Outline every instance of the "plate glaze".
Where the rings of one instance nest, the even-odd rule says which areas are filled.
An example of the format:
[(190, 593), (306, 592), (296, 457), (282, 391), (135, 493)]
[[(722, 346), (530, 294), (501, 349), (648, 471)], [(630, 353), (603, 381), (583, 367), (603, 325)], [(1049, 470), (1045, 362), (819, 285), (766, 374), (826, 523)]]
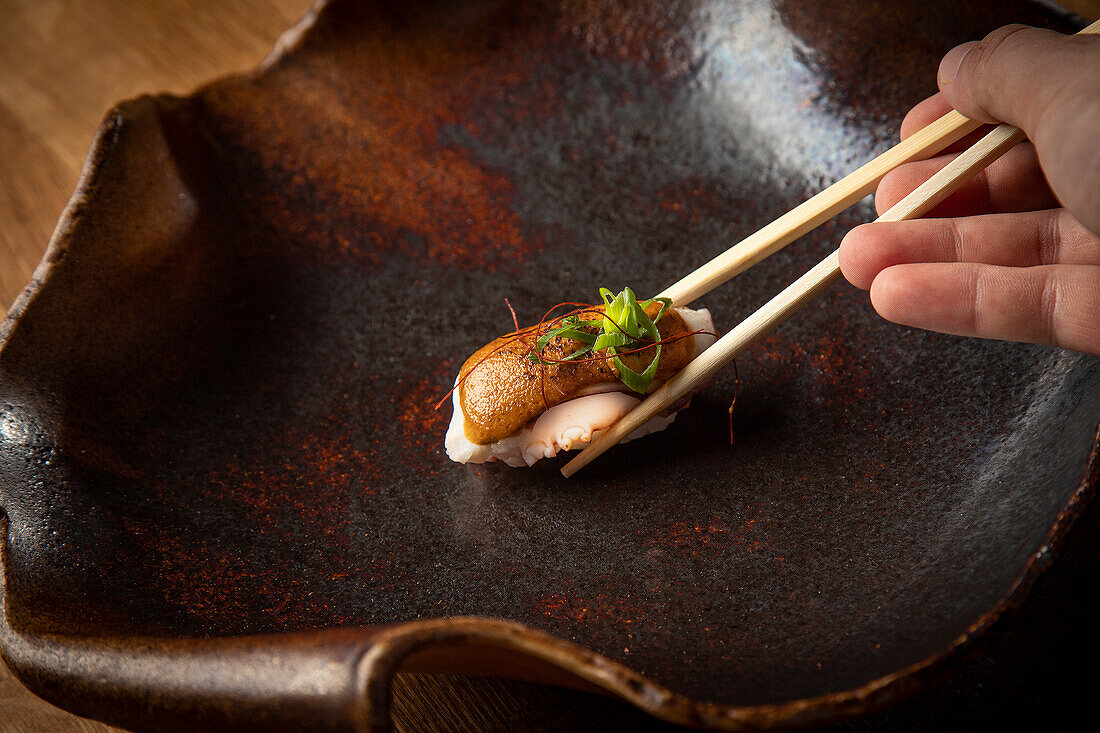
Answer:
[[(1068, 29), (1041, 7), (1000, 3), (944, 9), (801, 3), (431, 3), (395, 8), (333, 1), (302, 22), (257, 73), (218, 81), (185, 98), (139, 98), (109, 113), (45, 261), (0, 331), (0, 494), (5, 516), (3, 653), (14, 671), (35, 692), (75, 712), (129, 727), (385, 727), (389, 679), (394, 668), (506, 674), (610, 691), (667, 720), (717, 727), (791, 726), (859, 714), (914, 691), (1020, 603), (1095, 484), (1100, 367), (1094, 358), (1036, 347), (966, 340), (897, 328), (875, 318), (863, 295), (841, 284), (741, 358), (735, 445), (728, 446), (725, 410), (735, 388), (725, 373), (662, 435), (620, 447), (568, 482), (547, 461), (528, 471), (451, 464), (441, 452), (448, 412), (432, 410), (466, 355), (510, 326), (505, 296), (529, 322), (555, 301), (592, 299), (599, 285), (655, 291), (887, 147), (906, 108), (932, 90), (936, 60), (950, 46), (1013, 20)], [(849, 226), (872, 215), (865, 204), (703, 299), (729, 327), (825, 254)]]

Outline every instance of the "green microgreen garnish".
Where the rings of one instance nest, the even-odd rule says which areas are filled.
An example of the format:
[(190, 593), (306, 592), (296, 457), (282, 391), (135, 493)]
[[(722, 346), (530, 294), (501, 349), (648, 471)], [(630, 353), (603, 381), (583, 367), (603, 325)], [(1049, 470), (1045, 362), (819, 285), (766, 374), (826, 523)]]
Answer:
[[(560, 361), (575, 361), (597, 352), (604, 351), (613, 359), (621, 380), (631, 390), (643, 394), (649, 389), (656, 374), (662, 348), (660, 335), (656, 325), (671, 305), (670, 298), (658, 298), (639, 302), (631, 289), (627, 287), (616, 296), (606, 288), (599, 288), (606, 312), (598, 319), (582, 320), (576, 315), (567, 316), (538, 337), (528, 359), (535, 363), (548, 363), (542, 357), (543, 351), (553, 338), (565, 338), (582, 343), (580, 347)], [(654, 356), (647, 368), (640, 372), (629, 369), (620, 357), (621, 353), (646, 348), (647, 344), (655, 344)], [(662, 305), (656, 317), (651, 319), (644, 308), (658, 302)]]

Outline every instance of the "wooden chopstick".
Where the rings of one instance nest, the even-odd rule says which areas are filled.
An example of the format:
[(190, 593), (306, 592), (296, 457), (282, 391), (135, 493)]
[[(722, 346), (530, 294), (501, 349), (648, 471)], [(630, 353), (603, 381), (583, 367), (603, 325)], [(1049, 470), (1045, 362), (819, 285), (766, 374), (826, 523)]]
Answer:
[[(712, 378), (719, 369), (800, 309), (840, 277), (839, 250), (836, 250), (721, 338), (594, 441), (561, 469), (562, 475), (569, 477), (683, 396)], [(1022, 131), (1009, 125), (1000, 125), (878, 218), (877, 221), (889, 222), (917, 218), (925, 214), (977, 173), (1025, 137)]]
[[(981, 123), (971, 120), (953, 110), (940, 118), (728, 249), (660, 293), (657, 297), (668, 297), (678, 306), (686, 305), (821, 225), (874, 191), (882, 177), (893, 168), (907, 162), (929, 158), (980, 127)], [(1077, 35), (1100, 33), (1100, 19), (1080, 31)]]
[(687, 304), (756, 264), (821, 225), (874, 191), (882, 177), (892, 169), (904, 163), (929, 158), (979, 128), (982, 123), (969, 119), (953, 110), (739, 242), (660, 293), (657, 297), (669, 297), (677, 307)]

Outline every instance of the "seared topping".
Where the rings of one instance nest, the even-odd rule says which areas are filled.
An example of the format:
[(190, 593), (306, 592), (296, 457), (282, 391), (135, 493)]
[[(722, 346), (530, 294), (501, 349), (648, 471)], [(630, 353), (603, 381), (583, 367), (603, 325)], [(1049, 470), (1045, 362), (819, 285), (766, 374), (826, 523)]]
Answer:
[[(605, 384), (629, 392), (616, 361), (634, 373), (630, 383), (642, 385), (650, 391), (681, 369), (694, 357), (694, 339), (680, 314), (657, 301), (646, 301), (643, 312), (654, 325), (658, 339), (643, 331), (620, 344), (596, 349), (592, 346), (602, 346), (597, 327), (585, 324), (599, 322), (616, 305), (605, 297), (605, 304), (580, 310), (570, 328), (562, 329), (563, 318), (501, 337), (477, 351), (461, 368), (458, 381), (459, 401), (465, 416), (464, 428), (467, 439), (476, 444), (487, 445), (511, 435), (549, 408), (575, 397), (582, 391)], [(652, 366), (652, 382), (638, 380)], [(563, 335), (549, 336), (557, 328)]]

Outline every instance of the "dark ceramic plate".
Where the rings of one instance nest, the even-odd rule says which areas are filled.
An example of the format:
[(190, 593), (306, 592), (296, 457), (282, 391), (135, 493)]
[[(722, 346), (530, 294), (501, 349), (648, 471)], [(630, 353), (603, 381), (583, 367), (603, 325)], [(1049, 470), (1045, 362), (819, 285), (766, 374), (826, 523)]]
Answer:
[[(510, 326), (505, 297), (528, 322), (555, 301), (593, 299), (598, 285), (655, 291), (889, 145), (905, 109), (931, 91), (937, 58), (950, 46), (1010, 20), (1068, 28), (1043, 8), (1020, 3), (918, 4), (720, 2), (568, 3), (331, 3), (304, 21), (257, 73), (218, 81), (187, 98), (141, 98), (110, 113), (45, 261), (0, 331), (0, 490), (5, 518), (3, 655), (18, 676), (37, 693), (77, 713), (128, 726), (383, 727), (394, 668), (506, 674), (606, 690), (668, 720), (718, 727), (798, 725), (872, 710), (914, 690), (1020, 603), (1092, 488), (1100, 397), (1100, 362), (1069, 352), (921, 333), (882, 323), (855, 290), (839, 285), (741, 359), (735, 446), (727, 444), (726, 407), (734, 392), (732, 372), (721, 375), (667, 433), (618, 448), (570, 481), (549, 461), (529, 470), (451, 464), (440, 449), (449, 411), (432, 411), (465, 355)], [(704, 299), (723, 325), (733, 324), (833, 247), (846, 227), (871, 213), (865, 204)]]

